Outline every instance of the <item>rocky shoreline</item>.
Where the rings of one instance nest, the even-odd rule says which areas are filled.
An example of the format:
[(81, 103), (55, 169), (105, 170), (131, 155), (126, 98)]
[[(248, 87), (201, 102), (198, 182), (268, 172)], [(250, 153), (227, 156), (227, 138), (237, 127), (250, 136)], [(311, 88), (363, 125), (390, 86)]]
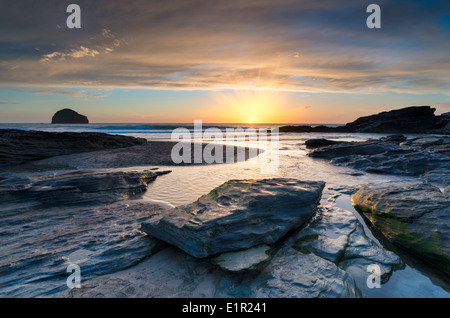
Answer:
[(147, 141), (142, 138), (137, 138), (119, 135), (112, 135), (101, 133), (90, 133), (59, 132), (30, 131), (11, 129), (0, 129), (0, 167), (7, 167), (43, 159), (63, 155), (95, 151), (100, 150), (121, 148), (145, 144)]
[[(449, 141), (447, 137), (427, 137), (409, 138), (397, 135), (360, 142), (346, 142), (322, 139), (308, 140), (306, 144), (310, 158), (330, 160), (334, 164), (374, 173), (412, 176), (419, 179), (411, 184), (373, 184), (338, 192), (328, 188), (325, 181), (308, 181), (290, 178), (249, 179), (231, 180), (211, 190), (192, 203), (176, 207), (142, 199), (149, 185), (170, 172), (152, 166), (169, 165), (172, 142), (156, 142), (94, 133), (92, 143), (87, 142), (89, 134), (25, 132), (9, 131), (0, 135), (3, 163), (8, 162), (0, 176), (2, 234), (5, 239), (1, 247), (2, 296), (21, 297), (287, 297), (366, 297), (365, 287), (368, 265), (378, 265), (382, 284), (387, 284), (394, 273), (405, 268), (405, 261), (390, 248), (390, 244), (422, 260), (433, 268), (447, 275), (449, 247), (449, 191), (441, 191), (428, 183), (437, 182), (443, 189), (448, 185)], [(69, 290), (61, 282), (61, 273), (51, 272), (56, 268), (62, 268), (71, 262), (83, 267), (83, 288)], [(31, 136), (35, 147), (41, 149), (38, 156), (28, 156), (25, 136)], [(336, 203), (341, 199), (350, 202), (350, 191), (353, 205), (363, 218), (364, 223), (349, 209)], [(31, 266), (40, 266), (40, 274), (23, 270)], [(365, 228), (366, 223), (376, 237), (372, 237)], [(58, 140), (65, 140), (63, 151)], [(17, 161), (7, 161), (15, 155)], [(47, 139), (50, 146), (43, 147)]]
[(323, 139), (319, 140), (310, 140), (306, 142), (311, 157), (326, 159), (332, 164), (345, 166), (371, 173), (414, 176), (418, 177), (417, 181), (405, 184), (395, 182), (368, 184), (361, 187), (352, 197), (352, 202), (357, 211), (361, 214), (366, 222), (374, 231), (378, 238), (403, 250), (448, 275), (450, 266), (450, 197), (449, 193), (450, 175), (450, 138), (435, 136), (408, 138), (402, 135), (392, 135), (383, 138), (361, 142), (341, 142)]
[[(11, 169), (25, 169), (31, 171), (56, 168), (63, 169), (90, 169), (123, 168), (138, 166), (151, 166), (158, 165), (171, 166), (175, 165), (171, 156), (172, 147), (177, 143), (170, 141), (149, 141), (145, 139), (128, 136), (85, 132), (80, 133), (70, 132), (60, 132), (31, 131), (8, 129), (0, 129), (0, 169), (7, 171)], [(256, 154), (249, 149), (235, 146), (233, 150), (235, 163), (242, 160), (237, 154), (242, 151), (244, 162)], [(194, 165), (195, 145), (191, 142), (191, 161)], [(223, 162), (226, 162), (227, 148), (223, 145)], [(206, 158), (202, 155), (202, 161), (195, 165), (207, 165)], [(205, 148), (208, 144), (202, 144), (202, 153)], [(257, 149), (256, 156), (264, 151)]]
[[(310, 140), (306, 142), (306, 146), (311, 150), (308, 155), (312, 157), (329, 160), (331, 164), (345, 166), (371, 173), (412, 176), (417, 177), (421, 177), (429, 181), (445, 187), (450, 184), (450, 144), (450, 137), (429, 136), (412, 138), (408, 139), (402, 135), (392, 135), (378, 139), (372, 139), (362, 142), (343, 142), (324, 140)], [(320, 147), (315, 147), (318, 143)]]
[(332, 132), (369, 133), (384, 133), (388, 134), (407, 133), (434, 134), (450, 135), (450, 113), (445, 113), (437, 117), (434, 113), (436, 109), (429, 106), (412, 106), (403, 108), (368, 116), (361, 117), (350, 123), (337, 127), (333, 127), (321, 125), (317, 126), (308, 126), (304, 125), (296, 126), (284, 126), (280, 128), (280, 132), (288, 133), (291, 132), (299, 133), (314, 132), (321, 132), (328, 133)]

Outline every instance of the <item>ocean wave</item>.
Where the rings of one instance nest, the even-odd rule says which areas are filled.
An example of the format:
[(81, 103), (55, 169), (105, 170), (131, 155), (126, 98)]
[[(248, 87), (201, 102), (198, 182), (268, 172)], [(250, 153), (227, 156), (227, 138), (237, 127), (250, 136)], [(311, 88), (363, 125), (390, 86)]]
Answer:
[(116, 125), (112, 126), (99, 126), (92, 129), (103, 130), (153, 130), (153, 126), (151, 125)]
[[(185, 128), (189, 130), (189, 131), (193, 131), (196, 127), (191, 124), (185, 125), (181, 124), (167, 125), (144, 125), (112, 125), (92, 127), (92, 129), (104, 131), (168, 131), (172, 131), (178, 128)], [(207, 125), (202, 125), (202, 130), (210, 128), (217, 128), (221, 130), (225, 130), (227, 128), (237, 128), (232, 125), (213, 125), (209, 124)], [(239, 127), (244, 129), (249, 128), (244, 126), (243, 127)]]

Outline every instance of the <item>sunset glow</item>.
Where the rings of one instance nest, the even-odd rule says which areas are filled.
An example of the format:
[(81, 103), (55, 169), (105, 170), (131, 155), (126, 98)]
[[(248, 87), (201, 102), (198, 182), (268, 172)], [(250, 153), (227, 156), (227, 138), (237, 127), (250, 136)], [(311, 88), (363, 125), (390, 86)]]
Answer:
[(228, 92), (218, 92), (215, 98), (217, 113), (218, 118), (229, 118), (229, 122), (240, 122), (249, 124), (264, 123), (270, 123), (283, 122), (279, 120), (286, 120), (284, 110), (286, 110), (285, 101), (281, 95), (269, 90), (235, 90)]
[[(82, 28), (69, 30), (65, 25), (67, 2), (23, 0), (19, 3), (0, 0), (9, 9), (0, 11), (0, 28), (5, 31), (0, 37), (0, 122), (48, 122), (50, 115), (62, 107), (71, 107), (89, 115), (96, 122), (190, 122), (195, 119), (216, 122), (346, 123), (356, 117), (409, 105), (431, 105), (437, 109), (437, 114), (450, 111), (449, 35), (448, 6), (447, 2), (418, 2), (413, 5), (406, 0), (383, 3), (383, 24), (381, 29), (368, 29), (366, 25), (366, 5), (359, 2), (269, 0), (249, 1), (220, 1), (214, 4), (204, 0), (176, 1), (149, 1), (135, 0), (128, 4), (118, 1), (78, 1), (82, 14)], [(398, 8), (410, 8), (398, 16)], [(418, 14), (425, 17), (417, 21)]]

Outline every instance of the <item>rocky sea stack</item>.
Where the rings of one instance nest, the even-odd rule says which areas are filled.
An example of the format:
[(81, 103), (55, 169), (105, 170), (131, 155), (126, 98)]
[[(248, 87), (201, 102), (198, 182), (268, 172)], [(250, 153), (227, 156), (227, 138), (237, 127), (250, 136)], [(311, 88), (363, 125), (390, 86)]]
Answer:
[(69, 109), (66, 108), (56, 112), (52, 118), (52, 124), (89, 124), (89, 121), (87, 117), (76, 112), (76, 111)]

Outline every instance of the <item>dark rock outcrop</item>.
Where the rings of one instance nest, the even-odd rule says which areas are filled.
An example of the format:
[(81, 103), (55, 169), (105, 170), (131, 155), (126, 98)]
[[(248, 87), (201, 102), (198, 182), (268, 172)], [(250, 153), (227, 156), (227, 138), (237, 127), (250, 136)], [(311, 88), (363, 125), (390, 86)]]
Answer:
[(341, 143), (338, 141), (331, 140), (325, 139), (312, 139), (305, 141), (306, 148), (317, 148), (332, 145)]
[(6, 166), (15, 165), (31, 161), (62, 155), (85, 152), (107, 149), (121, 148), (145, 144), (147, 139), (116, 135), (111, 135), (100, 133), (85, 133), (64, 132), (58, 133), (54, 132), (30, 131), (7, 129), (0, 129), (0, 166)]
[(280, 127), (280, 132), (353, 132), (376, 133), (426, 133), (449, 134), (450, 130), (450, 118), (445, 114), (436, 117), (434, 113), (436, 109), (429, 106), (413, 106), (404, 108), (380, 113), (373, 115), (358, 118), (354, 121), (343, 126), (336, 127), (320, 126), (288, 126)]
[(359, 118), (353, 122), (345, 125), (342, 129), (349, 132), (360, 132), (383, 133), (421, 133), (430, 131), (439, 128), (439, 122), (435, 115), (434, 116), (435, 109), (428, 106), (413, 106), (410, 107), (399, 109)]
[(338, 127), (330, 127), (322, 125), (318, 126), (310, 126), (304, 125), (298, 126), (294, 125), (290, 125), (288, 126), (284, 126), (279, 128), (280, 133), (281, 132), (295, 132), (299, 133), (310, 132), (332, 132), (343, 131)]
[(365, 219), (382, 238), (418, 257), (450, 275), (450, 198), (437, 188), (426, 183), (418, 182), (409, 184), (389, 182), (379, 184), (363, 186), (352, 198), (352, 203)]
[(66, 108), (56, 112), (52, 118), (52, 124), (89, 124), (89, 121), (87, 117), (76, 112), (76, 111), (69, 109)]
[(325, 183), (312, 181), (308, 182), (284, 178), (260, 180), (230, 180), (193, 203), (172, 209), (159, 216), (154, 216), (142, 224), (143, 231), (150, 235), (180, 248), (194, 257), (201, 258), (222, 253), (245, 249), (263, 244), (273, 244), (291, 230), (299, 227), (312, 217), (320, 200)]

